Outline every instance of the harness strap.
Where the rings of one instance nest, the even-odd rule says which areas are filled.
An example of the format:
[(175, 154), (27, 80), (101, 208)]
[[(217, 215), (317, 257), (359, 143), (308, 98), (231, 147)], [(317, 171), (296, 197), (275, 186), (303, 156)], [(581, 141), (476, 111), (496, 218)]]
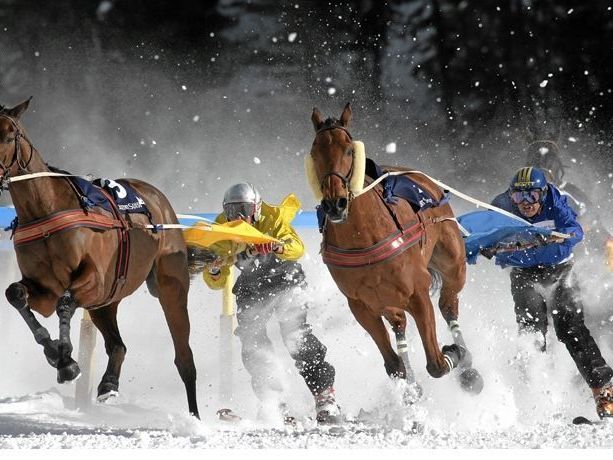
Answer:
[(16, 247), (46, 238), (56, 233), (79, 227), (85, 227), (103, 230), (121, 227), (122, 223), (115, 219), (99, 214), (94, 213), (84, 214), (83, 210), (79, 209), (71, 209), (73, 210), (61, 211), (31, 222), (25, 225), (19, 224), (14, 232), (14, 246)]
[(41, 172), (33, 173), (17, 176), (10, 177), (5, 180), (6, 183), (14, 183), (26, 180), (29, 180), (42, 177), (78, 177), (87, 180), (91, 182), (93, 180), (93, 176), (89, 175), (80, 175), (61, 173), (47, 171), (45, 172)]
[(117, 229), (118, 243), (118, 250), (114, 281), (109, 296), (100, 306), (103, 306), (111, 302), (118, 290), (124, 286), (129, 266), (130, 244), (129, 225), (120, 212), (118, 207), (113, 199), (107, 191), (102, 188), (100, 190), (105, 196), (110, 204), (113, 214), (120, 225)]
[(389, 259), (405, 251), (419, 242), (424, 234), (424, 227), (418, 218), (412, 220), (401, 229), (374, 245), (367, 248), (353, 249), (345, 249), (336, 247), (326, 243), (322, 243), (322, 258), (324, 263), (329, 266), (337, 268), (353, 268), (366, 266), (376, 264)]

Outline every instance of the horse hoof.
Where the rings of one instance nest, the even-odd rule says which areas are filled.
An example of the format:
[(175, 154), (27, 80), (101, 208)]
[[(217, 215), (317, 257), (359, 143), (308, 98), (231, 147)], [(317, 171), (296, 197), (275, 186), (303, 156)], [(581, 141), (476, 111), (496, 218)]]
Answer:
[(423, 394), (423, 387), (416, 382), (412, 383), (408, 383), (403, 393), (403, 402), (406, 406), (410, 406), (416, 403), (422, 398)]
[(449, 372), (454, 368), (458, 367), (459, 363), (464, 359), (466, 353), (466, 349), (462, 346), (455, 344), (450, 345), (446, 345), (442, 347), (442, 352), (449, 368)]
[(27, 291), (25, 287), (20, 283), (13, 283), (5, 290), (5, 295), (7, 299), (12, 306), (18, 310), (23, 310), (27, 305)]
[(108, 378), (102, 381), (99, 385), (97, 389), (98, 394), (97, 399), (98, 402), (104, 402), (115, 397), (119, 394), (118, 391), (118, 382), (113, 379)]
[(78, 378), (81, 374), (78, 364), (74, 361), (64, 367), (58, 368), (57, 377), (57, 382), (61, 384), (63, 383), (72, 381)]
[(463, 371), (462, 371), (459, 377), (460, 384), (462, 389), (467, 392), (475, 395), (480, 393), (483, 389), (484, 385), (484, 381), (481, 375), (475, 368), (469, 368)]
[(105, 393), (97, 395), (96, 401), (99, 403), (106, 403), (116, 398), (119, 394), (119, 392), (115, 390), (110, 390)]

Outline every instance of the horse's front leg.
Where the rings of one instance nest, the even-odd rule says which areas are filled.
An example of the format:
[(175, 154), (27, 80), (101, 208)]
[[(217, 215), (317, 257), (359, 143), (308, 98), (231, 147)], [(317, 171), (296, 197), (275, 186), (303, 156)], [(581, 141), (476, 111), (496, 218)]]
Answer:
[(37, 343), (43, 346), (46, 359), (52, 367), (57, 368), (59, 355), (58, 352), (58, 340), (52, 340), (48, 331), (45, 327), (41, 325), (34, 315), (28, 304), (29, 297), (31, 296), (30, 290), (21, 282), (17, 282), (10, 285), (5, 292), (6, 298), (11, 305), (16, 308), (25, 321), (29, 328), (32, 332)]
[(73, 350), (72, 344), (70, 338), (70, 321), (76, 310), (77, 305), (71, 293), (67, 290), (57, 303), (56, 311), (59, 319), (59, 332), (57, 374), (57, 379), (58, 383), (62, 383), (74, 380), (80, 375), (80, 370), (78, 364), (72, 359), (71, 354)]
[(395, 352), (392, 347), (389, 335), (381, 317), (373, 314), (363, 302), (355, 299), (348, 299), (348, 303), (351, 311), (357, 321), (369, 334), (377, 346), (384, 360), (384, 364), (386, 372), (390, 377), (404, 379), (406, 378), (406, 372), (405, 367), (401, 359)]
[(413, 403), (420, 399), (423, 395), (423, 389), (420, 384), (416, 381), (415, 374), (410, 363), (408, 353), (408, 344), (406, 338), (406, 315), (404, 310), (397, 308), (389, 307), (384, 310), (384, 316), (390, 324), (395, 335), (396, 341), (396, 350), (404, 364), (405, 368), (405, 378), (407, 385), (405, 393), (405, 402), (409, 404)]

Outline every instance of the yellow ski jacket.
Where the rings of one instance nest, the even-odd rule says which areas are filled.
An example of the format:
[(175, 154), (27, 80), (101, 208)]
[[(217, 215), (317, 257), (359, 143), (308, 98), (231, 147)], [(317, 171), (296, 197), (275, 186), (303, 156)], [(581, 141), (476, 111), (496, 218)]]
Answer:
[[(252, 225), (259, 231), (283, 242), (283, 253), (273, 255), (279, 259), (286, 261), (297, 261), (304, 253), (304, 244), (292, 226), (291, 222), (302, 205), (294, 194), (289, 194), (278, 207), (262, 202), (260, 219)], [(230, 272), (230, 268), (236, 261), (236, 256), (247, 249), (247, 244), (225, 240), (214, 244), (208, 248), (224, 260), (220, 275), (214, 276), (205, 269), (203, 273), (203, 278), (206, 284), (212, 289), (222, 289)], [(227, 222), (226, 214), (221, 213), (214, 220), (219, 224)]]

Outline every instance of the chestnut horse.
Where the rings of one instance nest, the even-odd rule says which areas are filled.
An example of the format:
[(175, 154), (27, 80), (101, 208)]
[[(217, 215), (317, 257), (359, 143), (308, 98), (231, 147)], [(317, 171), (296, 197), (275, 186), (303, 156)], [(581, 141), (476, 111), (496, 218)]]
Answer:
[[(117, 324), (117, 308), (122, 299), (131, 294), (146, 280), (151, 293), (158, 298), (163, 309), (175, 348), (175, 363), (186, 389), (189, 412), (199, 418), (196, 397), (196, 370), (189, 342), (190, 326), (187, 307), (189, 280), (185, 242), (179, 229), (154, 232), (146, 227), (149, 223), (178, 223), (177, 218), (167, 198), (158, 190), (147, 183), (132, 179), (126, 180), (144, 201), (151, 215), (151, 220), (143, 214), (115, 215), (101, 208), (86, 210), (81, 207), (79, 197), (67, 177), (49, 177), (49, 168), (28, 138), (19, 119), (29, 104), (29, 100), (9, 109), (0, 107), (0, 186), (8, 186), (18, 219), (15, 231), (15, 249), (22, 280), (10, 285), (6, 291), (6, 298), (22, 315), (38, 343), (42, 345), (48, 362), (57, 369), (57, 381), (61, 383), (73, 380), (80, 375), (79, 367), (71, 356), (70, 321), (77, 307), (87, 308), (94, 324), (102, 334), (109, 359), (107, 368), (98, 387), (98, 399), (102, 401), (117, 393), (121, 368), (126, 352)], [(47, 330), (38, 321), (32, 311), (48, 317), (55, 312), (59, 318), (59, 340), (52, 340)], [(30, 232), (31, 239), (18, 243), (18, 235)], [(48, 230), (63, 220), (64, 226), (57, 232)], [(120, 273), (120, 266), (125, 267), (125, 272)], [(151, 352), (156, 353), (153, 343)]]
[[(306, 172), (314, 192), (321, 200), (321, 210), (326, 214), (323, 228), (322, 256), (336, 284), (347, 299), (351, 311), (358, 322), (370, 335), (382, 354), (386, 371), (390, 377), (405, 379), (410, 383), (406, 396), (413, 400), (421, 396), (421, 388), (415, 381), (409, 365), (404, 334), (406, 323), (405, 312), (411, 313), (415, 321), (425, 350), (428, 373), (437, 379), (458, 366), (464, 370), (459, 377), (463, 388), (474, 393), (481, 392), (483, 382), (478, 372), (471, 367), (471, 356), (467, 349), (458, 324), (458, 295), (465, 283), (465, 247), (451, 207), (446, 203), (416, 213), (407, 201), (398, 199), (394, 205), (385, 201), (380, 184), (360, 195), (365, 182), (373, 182), (365, 174), (365, 159), (362, 144), (353, 141), (348, 129), (352, 114), (348, 103), (339, 120), (329, 118), (325, 121), (317, 109), (313, 109), (312, 120), (316, 134), (310, 153), (305, 160)], [(455, 343), (439, 349), (436, 332), (434, 310), (430, 299), (431, 271), (438, 272), (442, 281), (440, 292), (439, 308), (451, 331)], [(443, 198), (443, 192), (425, 176), (413, 173), (410, 178), (439, 201)], [(388, 319), (396, 336), (397, 344), (402, 360), (393, 349), (382, 316)]]

